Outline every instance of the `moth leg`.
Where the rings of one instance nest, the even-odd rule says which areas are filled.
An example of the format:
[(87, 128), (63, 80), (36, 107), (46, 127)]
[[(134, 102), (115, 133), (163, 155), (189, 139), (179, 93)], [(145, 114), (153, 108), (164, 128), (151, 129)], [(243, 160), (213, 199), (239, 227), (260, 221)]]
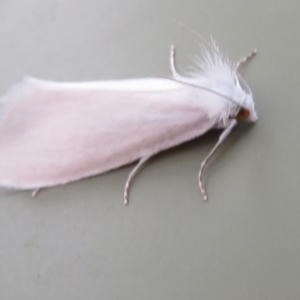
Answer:
[(134, 177), (139, 171), (143, 165), (151, 156), (152, 155), (150, 155), (143, 158), (141, 158), (137, 165), (134, 168), (130, 173), (127, 180), (125, 185), (124, 196), (124, 205), (126, 205), (128, 204), (129, 196), (129, 192), (131, 184), (132, 181)]
[(41, 190), (42, 189), (36, 188), (38, 189), (33, 190), (31, 195), (32, 197), (33, 198), (34, 198), (38, 195)]
[(241, 66), (251, 59), (252, 58), (257, 54), (257, 49), (255, 49), (246, 56), (241, 58), (238, 62), (236, 66), (236, 70), (238, 70), (240, 67)]
[(204, 168), (207, 163), (213, 155), (218, 148), (224, 141), (228, 136), (232, 130), (235, 125), (236, 127), (237, 121), (234, 119), (230, 121), (228, 125), (224, 130), (220, 136), (217, 143), (216, 144), (203, 161), (202, 161), (200, 169), (198, 176), (199, 182), (199, 186), (204, 200), (206, 200), (208, 199), (206, 191), (203, 185), (203, 176)]
[(173, 77), (180, 77), (180, 74), (177, 72), (175, 58), (175, 49), (174, 45), (171, 45), (170, 52), (170, 66)]

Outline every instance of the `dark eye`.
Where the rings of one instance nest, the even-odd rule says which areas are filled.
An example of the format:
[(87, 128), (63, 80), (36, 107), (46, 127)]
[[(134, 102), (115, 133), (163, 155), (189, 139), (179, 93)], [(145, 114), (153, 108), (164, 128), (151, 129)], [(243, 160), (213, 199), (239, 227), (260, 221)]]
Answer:
[(238, 113), (236, 117), (237, 120), (244, 120), (248, 119), (248, 118), (250, 114), (249, 110), (245, 109), (246, 108), (241, 108)]

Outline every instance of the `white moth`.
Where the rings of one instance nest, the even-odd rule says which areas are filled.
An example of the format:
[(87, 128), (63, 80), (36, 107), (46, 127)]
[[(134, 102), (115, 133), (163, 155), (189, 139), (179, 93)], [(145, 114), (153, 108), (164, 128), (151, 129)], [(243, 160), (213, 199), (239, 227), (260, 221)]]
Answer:
[(187, 77), (178, 74), (175, 65), (175, 50), (172, 46), (170, 59), (172, 78), (157, 78), (71, 83), (60, 83), (27, 78), (1, 98), (2, 108), (0, 124), (0, 185), (11, 189), (32, 189), (34, 197), (40, 189), (64, 184), (110, 171), (138, 160), (137, 164), (129, 175), (125, 186), (124, 203), (128, 203), (129, 191), (132, 180), (143, 164), (155, 154), (200, 136), (212, 129), (223, 129), (218, 142), (203, 161), (199, 173), (199, 186), (204, 199), (208, 198), (202, 182), (202, 176), (205, 165), (239, 120), (257, 121), (257, 116), (251, 90), (238, 72), (238, 68), (257, 52), (252, 52), (236, 64), (232, 64), (229, 60), (219, 49), (213, 40), (201, 44), (202, 56), (196, 62), (196, 71)]

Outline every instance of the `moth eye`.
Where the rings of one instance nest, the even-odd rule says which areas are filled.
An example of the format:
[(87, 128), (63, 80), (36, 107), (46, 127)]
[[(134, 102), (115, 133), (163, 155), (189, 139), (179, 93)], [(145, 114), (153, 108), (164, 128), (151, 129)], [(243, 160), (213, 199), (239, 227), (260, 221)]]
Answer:
[(248, 119), (248, 118), (250, 115), (250, 111), (244, 108), (241, 108), (238, 113), (236, 117), (237, 120), (244, 120)]

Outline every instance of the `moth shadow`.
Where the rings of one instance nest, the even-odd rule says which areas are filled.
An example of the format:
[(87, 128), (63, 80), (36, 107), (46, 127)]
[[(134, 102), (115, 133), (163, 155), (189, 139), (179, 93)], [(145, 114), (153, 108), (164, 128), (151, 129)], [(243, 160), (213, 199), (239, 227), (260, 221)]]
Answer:
[[(184, 153), (193, 152), (193, 153), (199, 150), (199, 159), (196, 163), (198, 169), (201, 163), (212, 148), (217, 143), (218, 139), (222, 132), (222, 130), (213, 130), (197, 138), (170, 149), (161, 152), (154, 156), (146, 165), (158, 163), (167, 159), (173, 159), (180, 156)], [(113, 173), (118, 170), (125, 170), (129, 172), (136, 164), (136, 162), (134, 162), (108, 172), (82, 179), (80, 181), (68, 183), (69, 184), (49, 188), (41, 189), (41, 194), (47, 191), (51, 190), (50, 196), (44, 197), (39, 195), (35, 198), (31, 197), (32, 190), (18, 190), (3, 188), (0, 189), (0, 194), (8, 197), (13, 195), (17, 196), (21, 194), (27, 194), (26, 197), (31, 198), (34, 202), (36, 198), (40, 201), (46, 200), (49, 197), (59, 200), (59, 196), (61, 192), (61, 188), (65, 188), (65, 192), (70, 188), (70, 194), (63, 198), (71, 200), (72, 198), (71, 194), (75, 187), (78, 192), (88, 181), (91, 186), (96, 183), (91, 181), (91, 179), (106, 175), (109, 173)], [(207, 164), (205, 172), (209, 175), (210, 171), (214, 171), (218, 166), (214, 163), (221, 158), (225, 160), (227, 151), (233, 148), (237, 142), (247, 137), (247, 132), (248, 132), (253, 128), (253, 124), (245, 122), (240, 122), (233, 130), (227, 139), (223, 143)]]
[[(197, 164), (200, 168), (200, 164), (205, 158), (217, 142), (223, 130), (212, 130), (201, 136), (197, 138), (190, 141), (186, 142), (171, 149), (168, 149), (158, 154), (153, 157), (152, 162), (158, 162), (162, 161), (167, 158), (175, 157), (185, 152), (201, 150), (199, 153), (199, 160)], [(228, 137), (220, 146), (216, 152), (211, 158), (208, 163), (206, 167), (207, 168), (212, 165), (221, 158), (223, 159), (228, 151), (228, 150), (233, 148), (237, 142), (240, 142), (244, 138), (246, 138), (248, 132), (252, 129), (254, 124), (246, 122), (240, 122), (232, 131)]]

